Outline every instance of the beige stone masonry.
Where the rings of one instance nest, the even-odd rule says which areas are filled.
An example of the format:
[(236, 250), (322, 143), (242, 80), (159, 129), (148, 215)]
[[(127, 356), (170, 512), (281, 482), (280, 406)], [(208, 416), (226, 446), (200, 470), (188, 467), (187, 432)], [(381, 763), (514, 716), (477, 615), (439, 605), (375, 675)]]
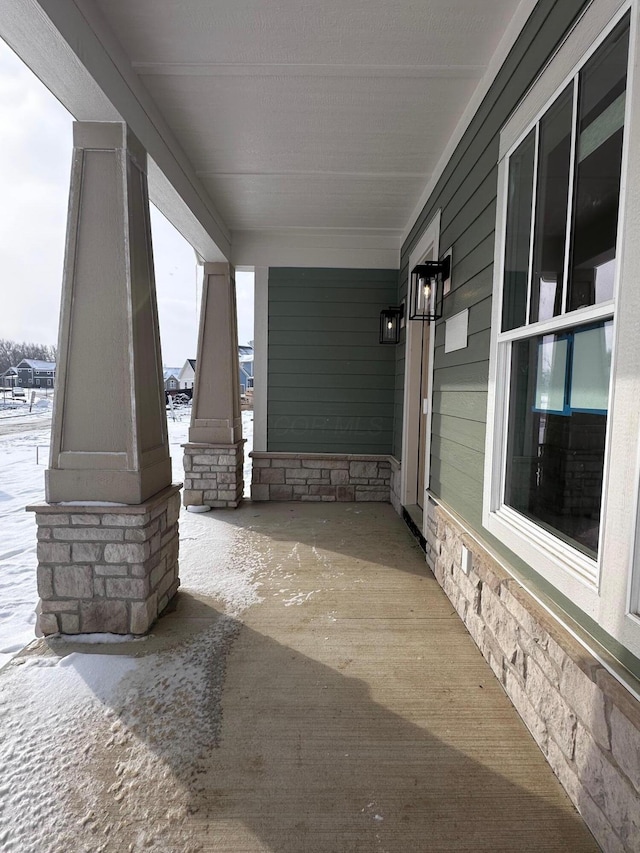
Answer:
[[(465, 531), (450, 512), (432, 502), (428, 517), (427, 560), (435, 575), (556, 774), (605, 853), (637, 853), (640, 849), (640, 702), (594, 656), (563, 627)], [(472, 566), (467, 576), (461, 569), (461, 549), (464, 544), (472, 553)]]
[(190, 443), (184, 445), (184, 467), (185, 477), (183, 499), (185, 506), (206, 505), (215, 508), (236, 508), (242, 499), (244, 488), (243, 472), (244, 450), (244, 439), (232, 445), (221, 444), (217, 445)]
[(284, 453), (253, 451), (250, 455), (252, 459), (252, 479), (251, 496), (254, 501), (348, 502), (353, 501), (390, 502), (391, 463), (389, 455), (371, 455)]
[(401, 463), (393, 456), (389, 456), (391, 476), (390, 481), (390, 501), (395, 511), (402, 516), (401, 474)]
[(141, 504), (120, 506), (88, 504), (36, 504), (26, 509), (35, 512), (38, 531), (38, 558), (37, 581), (40, 600), (38, 628), (44, 635), (104, 632), (120, 634), (145, 634), (178, 590), (178, 518), (180, 510), (180, 485), (173, 485)]

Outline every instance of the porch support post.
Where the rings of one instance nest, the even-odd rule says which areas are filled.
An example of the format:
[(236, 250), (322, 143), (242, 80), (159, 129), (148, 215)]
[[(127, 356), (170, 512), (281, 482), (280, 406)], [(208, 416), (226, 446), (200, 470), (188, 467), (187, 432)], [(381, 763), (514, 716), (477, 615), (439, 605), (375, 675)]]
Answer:
[(45, 478), (46, 503), (34, 507), (39, 530), (38, 585), (41, 601), (40, 627), (44, 634), (94, 632), (145, 633), (177, 589), (179, 486), (172, 487), (150, 228), (145, 151), (124, 123), (76, 122), (68, 220), (50, 462)]
[(205, 263), (192, 416), (188, 442), (184, 447), (185, 488), (183, 497), (185, 506), (237, 507), (243, 495), (243, 444), (241, 424), (234, 268), (226, 263)]

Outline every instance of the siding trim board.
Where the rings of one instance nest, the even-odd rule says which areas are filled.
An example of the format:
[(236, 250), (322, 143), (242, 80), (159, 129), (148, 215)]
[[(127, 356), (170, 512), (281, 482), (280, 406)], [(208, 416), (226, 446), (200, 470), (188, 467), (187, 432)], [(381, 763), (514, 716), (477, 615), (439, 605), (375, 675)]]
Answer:
[[(428, 411), (432, 412), (435, 335), (435, 325), (409, 321), (405, 322), (403, 349), (404, 356), (403, 393), (402, 445), (401, 456), (402, 460), (400, 498), (403, 504), (424, 506), (430, 477), (431, 459), (431, 435), (428, 425), (423, 436), (422, 428), (426, 420), (423, 416), (424, 408), (422, 403), (425, 337), (427, 350), (427, 377), (426, 400)], [(409, 270), (426, 260), (436, 260), (440, 253), (441, 213), (437, 211), (409, 257), (407, 280), (408, 285)], [(422, 451), (424, 458), (422, 467), (424, 480), (419, 483), (416, 473), (421, 470), (421, 450), (418, 443), (424, 441)], [(407, 295), (405, 305), (409, 303), (410, 295)], [(394, 439), (394, 453), (397, 443)]]

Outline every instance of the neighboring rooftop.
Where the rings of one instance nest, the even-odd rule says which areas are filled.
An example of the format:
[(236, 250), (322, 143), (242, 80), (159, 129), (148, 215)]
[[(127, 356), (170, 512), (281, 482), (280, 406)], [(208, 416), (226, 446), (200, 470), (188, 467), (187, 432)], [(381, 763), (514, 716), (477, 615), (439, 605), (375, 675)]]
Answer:
[(24, 359), (19, 363), (18, 368), (20, 368), (25, 365), (35, 370), (55, 371), (56, 367), (56, 363), (32, 359)]

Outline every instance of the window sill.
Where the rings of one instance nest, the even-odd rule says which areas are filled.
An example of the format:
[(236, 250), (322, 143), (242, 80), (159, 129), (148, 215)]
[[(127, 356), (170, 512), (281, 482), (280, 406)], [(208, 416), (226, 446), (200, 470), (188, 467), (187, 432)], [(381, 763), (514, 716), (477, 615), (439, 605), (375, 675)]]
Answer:
[(527, 563), (530, 567), (593, 618), (597, 617), (599, 605), (598, 583), (599, 577), (599, 565), (597, 561), (590, 558), (546, 531), (513, 509), (503, 505), (499, 510), (485, 514), (483, 524), (487, 530)]

